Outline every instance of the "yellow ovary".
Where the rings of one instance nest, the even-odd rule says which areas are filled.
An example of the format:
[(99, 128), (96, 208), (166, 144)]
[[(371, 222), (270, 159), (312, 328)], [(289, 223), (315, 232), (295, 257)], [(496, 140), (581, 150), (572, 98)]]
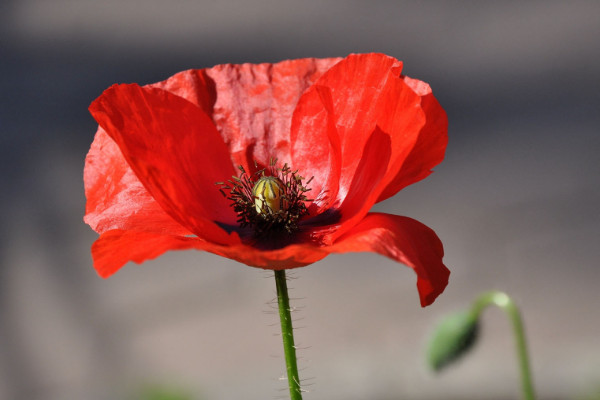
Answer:
[(256, 183), (253, 189), (254, 202), (257, 213), (262, 214), (273, 214), (281, 211), (284, 206), (284, 202), (285, 188), (282, 182), (278, 178), (270, 176), (262, 176)]

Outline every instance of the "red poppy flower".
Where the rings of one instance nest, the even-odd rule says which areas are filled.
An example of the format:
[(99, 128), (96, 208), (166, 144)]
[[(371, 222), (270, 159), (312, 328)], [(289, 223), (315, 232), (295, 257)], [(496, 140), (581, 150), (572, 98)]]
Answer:
[[(100, 236), (91, 248), (95, 267), (101, 277), (108, 277), (129, 261), (140, 263), (170, 250), (193, 249), (207, 251), (256, 267), (275, 270), (306, 266), (334, 253), (374, 251), (415, 269), (422, 307), (431, 304), (447, 285), (449, 272), (442, 262), (443, 246), (434, 231), (408, 217), (369, 212), (372, 206), (431, 173), (431, 169), (443, 159), (447, 140), (447, 117), (426, 83), (401, 75), (402, 62), (382, 54), (359, 54), (340, 59), (300, 59), (271, 64), (220, 65), (209, 69), (183, 71), (164, 81), (143, 87), (136, 84), (112, 85), (88, 108), (100, 126), (85, 162), (84, 180), (87, 200), (85, 220)], [(300, 175), (314, 178), (306, 186), (313, 201), (301, 202), (308, 214), (299, 216), (295, 227), (283, 241), (254, 235), (251, 227), (241, 227), (236, 210), (215, 184), (239, 175), (237, 165), (251, 175), (274, 159), (287, 164)]]

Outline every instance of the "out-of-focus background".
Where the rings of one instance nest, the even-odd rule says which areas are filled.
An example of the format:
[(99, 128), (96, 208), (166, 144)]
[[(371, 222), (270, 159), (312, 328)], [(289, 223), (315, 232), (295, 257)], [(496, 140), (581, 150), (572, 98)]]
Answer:
[(209, 67), (219, 63), (272, 62), (290, 58), (343, 56), (353, 52), (383, 52), (405, 61), (404, 73), (429, 82), (450, 119), (450, 139), (446, 159), (432, 176), (377, 206), (377, 210), (414, 217), (434, 228), (444, 243), (452, 281), (432, 307), (420, 309), (413, 271), (374, 254), (333, 256), (294, 273), (292, 297), (301, 311), (297, 314), (302, 372), (310, 392), (305, 399), (350, 400), (437, 399), (518, 399), (517, 367), (509, 324), (499, 310), (485, 312), (481, 342), (459, 365), (437, 376), (428, 371), (422, 357), (428, 335), (441, 316), (467, 305), (480, 292), (494, 288), (508, 291), (523, 308), (533, 361), (533, 372), (540, 399), (585, 399), (597, 392), (600, 379), (600, 184), (600, 2), (516, 2), (278, 1), (4, 0), (0, 5), (0, 161), (2, 182), (0, 233), (0, 398), (23, 400), (135, 399), (148, 387), (163, 387), (208, 400), (285, 398), (284, 366), (276, 318), (268, 302), (276, 295), (271, 274), (201, 252), (173, 252), (141, 266), (131, 264), (106, 281), (93, 272), (89, 249), (97, 235), (82, 222), (85, 201), (82, 180), (83, 161), (97, 126), (86, 110), (90, 102), (113, 82), (153, 83), (184, 69)]

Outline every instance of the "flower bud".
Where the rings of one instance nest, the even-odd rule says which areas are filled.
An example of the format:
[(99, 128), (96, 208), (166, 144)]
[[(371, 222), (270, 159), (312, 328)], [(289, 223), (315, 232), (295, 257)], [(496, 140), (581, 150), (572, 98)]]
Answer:
[(463, 311), (451, 314), (441, 321), (434, 332), (428, 346), (427, 353), (427, 357), (428, 363), (433, 370), (438, 371), (457, 360), (471, 349), (477, 340), (479, 327), (477, 315), (469, 311)]
[(278, 212), (285, 208), (285, 187), (279, 178), (271, 176), (262, 176), (256, 183), (252, 191), (254, 198), (255, 207), (258, 214), (273, 214)]

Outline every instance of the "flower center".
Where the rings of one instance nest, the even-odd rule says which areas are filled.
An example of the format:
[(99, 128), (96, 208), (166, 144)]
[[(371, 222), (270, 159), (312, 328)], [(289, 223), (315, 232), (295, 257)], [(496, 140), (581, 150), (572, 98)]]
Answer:
[[(241, 173), (239, 177), (234, 176), (228, 182), (218, 182), (222, 194), (232, 202), (232, 207), (238, 215), (238, 221), (241, 227), (252, 226), (255, 236), (259, 237), (277, 235), (284, 233), (290, 235), (297, 231), (299, 220), (309, 213), (305, 203), (311, 201), (304, 194), (310, 190), (302, 182), (304, 178), (298, 175), (298, 171), (294, 171), (286, 164), (280, 168), (275, 166), (276, 160), (272, 160), (267, 168), (262, 169), (251, 175), (247, 173), (243, 167), (239, 167)], [(312, 178), (305, 183), (310, 183)]]

